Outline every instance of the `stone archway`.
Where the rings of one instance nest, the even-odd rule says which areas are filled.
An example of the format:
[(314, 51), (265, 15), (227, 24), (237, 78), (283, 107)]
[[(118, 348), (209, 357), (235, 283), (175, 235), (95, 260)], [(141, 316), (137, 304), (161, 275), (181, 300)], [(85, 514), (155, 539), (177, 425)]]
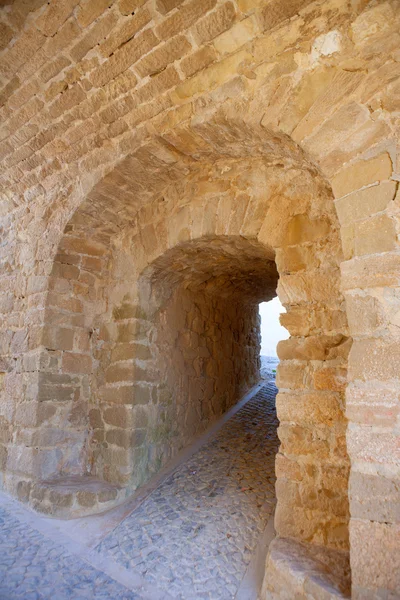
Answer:
[[(52, 385), (52, 399), (46, 400), (49, 413), (41, 434), (60, 430), (63, 417), (68, 435), (79, 435), (74, 456), (69, 455), (69, 439), (41, 449), (52, 456), (61, 456), (44, 483), (34, 486), (31, 500), (37, 508), (57, 512), (54, 488), (45, 488), (54, 477), (75, 475), (86, 486), (89, 473), (129, 492), (136, 488), (187, 440), (184, 435), (174, 443), (156, 445), (148, 427), (158, 375), (153, 358), (159, 358), (171, 338), (170, 318), (176, 306), (176, 294), (204, 288), (206, 279), (213, 276), (220, 302), (236, 289), (230, 283), (237, 277), (237, 290), (245, 299), (249, 281), (269, 282), (265, 293), (273, 294), (276, 279), (274, 263), (279, 274), (278, 294), (288, 311), (284, 321), (292, 337), (278, 347), (281, 361), (278, 376), (280, 391), (277, 401), (281, 450), (277, 458), (277, 499), (276, 528), (280, 535), (342, 550), (348, 548), (348, 460), (346, 451), (344, 403), (347, 357), (350, 345), (343, 299), (339, 290), (341, 246), (332, 194), (324, 181), (310, 165), (273, 161), (256, 154), (245, 158), (225, 157), (180, 165), (181, 175), (166, 183), (166, 175), (160, 176), (161, 185), (153, 190), (153, 199), (140, 208), (120, 204), (117, 211), (107, 209), (106, 202), (118, 197), (109, 182), (121, 181), (128, 162), (97, 187), (70, 220), (59, 246), (46, 311), (52, 325), (75, 331), (67, 349), (55, 334), (52, 350), (45, 350), (49, 367), (39, 377), (55, 379), (39, 388), (39, 394)], [(105, 505), (95, 493), (90, 499), (78, 491), (64, 512), (104, 510)], [(250, 360), (248, 374), (237, 388), (230, 387), (228, 404), (237, 401), (237, 395), (255, 380), (258, 367)], [(58, 390), (72, 388), (71, 381), (88, 395), (57, 400)], [(119, 502), (122, 492), (107, 489), (109, 502)], [(196, 280), (194, 269), (196, 253), (203, 270)], [(256, 356), (257, 335), (251, 340), (251, 355)], [(183, 337), (192, 335), (185, 322), (181, 324)], [(215, 410), (210, 419), (223, 410), (223, 402)], [(187, 367), (183, 358), (180, 373)], [(148, 459), (151, 445), (155, 455)], [(238, 265), (231, 262), (236, 254)], [(188, 429), (190, 435), (200, 430)]]
[[(141, 273), (138, 280), (130, 281), (127, 271), (122, 299), (114, 297), (110, 320), (103, 325), (109, 332), (99, 370), (104, 383), (99, 389), (99, 399), (90, 412), (96, 441), (92, 456), (93, 470), (96, 475), (118, 483), (121, 475), (116, 466), (110, 464), (110, 445), (125, 451), (131, 474), (127, 484), (132, 490), (142, 483), (232, 406), (259, 380), (259, 353), (260, 349), (258, 303), (276, 295), (277, 274), (272, 251), (255, 240), (240, 236), (209, 235), (178, 244), (165, 252)], [(133, 252), (127, 239), (124, 252)], [(134, 290), (136, 285), (137, 295), (124, 290)]]

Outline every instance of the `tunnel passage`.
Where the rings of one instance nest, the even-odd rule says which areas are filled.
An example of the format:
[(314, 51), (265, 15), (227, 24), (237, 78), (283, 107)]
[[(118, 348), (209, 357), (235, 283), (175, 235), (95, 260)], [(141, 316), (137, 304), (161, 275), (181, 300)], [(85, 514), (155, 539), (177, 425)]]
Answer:
[[(30, 490), (29, 501), (35, 509), (65, 518), (105, 510), (104, 497), (115, 503), (130, 494), (242, 394), (258, 377), (258, 303), (277, 293), (286, 310), (283, 323), (292, 337), (279, 344), (277, 413), (279, 420), (280, 449), (276, 459), (277, 499), (275, 526), (280, 536), (342, 549), (348, 548), (348, 465), (344, 395), (348, 354), (350, 347), (344, 301), (340, 288), (341, 238), (331, 189), (312, 166), (273, 161), (258, 154), (242, 158), (234, 147), (230, 156), (190, 163), (179, 161), (174, 172), (168, 163), (158, 172), (142, 169), (148, 178), (137, 183), (137, 157), (125, 161), (94, 188), (71, 217), (59, 241), (53, 262), (45, 309), (37, 401), (37, 427), (32, 468), (33, 482), (21, 482), (21, 490)], [(72, 477), (79, 479), (80, 489), (68, 500), (52, 482)], [(101, 498), (89, 489), (89, 477), (102, 484)], [(232, 361), (232, 349), (239, 350), (243, 360)], [(232, 374), (240, 362), (240, 378)], [(239, 333), (230, 324), (242, 322)], [(217, 320), (220, 328), (206, 327)]]
[[(109, 340), (101, 352), (106, 361), (98, 368), (104, 370), (105, 384), (101, 394), (104, 400), (89, 412), (93, 427), (92, 474), (119, 484), (121, 473), (116, 463), (110, 465), (109, 450), (113, 445), (125, 450), (132, 475), (127, 484), (133, 488), (137, 487), (239, 400), (260, 379), (260, 334), (258, 304), (275, 296), (278, 277), (272, 251), (256, 241), (237, 236), (209, 236), (181, 244), (166, 252), (144, 270), (138, 282), (138, 304), (131, 303), (128, 294), (112, 310), (113, 319), (117, 326), (117, 335)], [(131, 397), (131, 403), (122, 407), (115, 404), (116, 398)]]

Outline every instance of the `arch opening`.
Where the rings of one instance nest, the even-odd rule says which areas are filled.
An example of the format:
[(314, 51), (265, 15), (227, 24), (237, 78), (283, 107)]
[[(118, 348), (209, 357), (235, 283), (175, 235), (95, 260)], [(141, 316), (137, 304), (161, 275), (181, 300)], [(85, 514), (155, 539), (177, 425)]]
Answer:
[[(348, 547), (348, 463), (344, 406), (347, 359), (350, 346), (344, 301), (339, 288), (341, 244), (331, 190), (313, 168), (272, 163), (258, 155), (241, 159), (225, 158), (212, 162), (199, 162), (142, 206), (117, 212), (112, 219), (104, 207), (110, 184), (92, 193), (70, 220), (61, 239), (49, 286), (45, 328), (55, 328), (43, 354), (42, 383), (39, 394), (52, 385), (38, 464), (39, 477), (75, 476), (86, 485), (89, 476), (114, 488), (114, 503), (132, 492), (212, 420), (217, 418), (258, 377), (259, 343), (258, 302), (277, 293), (286, 310), (282, 322), (292, 336), (278, 345), (280, 364), (277, 375), (280, 450), (276, 462), (278, 504), (274, 523), (280, 536), (344, 550)], [(215, 344), (218, 361), (206, 345), (217, 328), (205, 329), (214, 319), (223, 321), (227, 351)], [(60, 514), (46, 490), (38, 502), (34, 484), (30, 500), (37, 509)], [(230, 324), (236, 320), (234, 297), (241, 297), (238, 306), (247, 306), (242, 333), (232, 336)], [(65, 516), (103, 510), (97, 498), (83, 507), (79, 500), (65, 509)], [(232, 346), (244, 349), (238, 361), (232, 361)], [(74, 330), (65, 345), (59, 329)], [(70, 387), (66, 400), (57, 392)], [(61, 435), (54, 441), (48, 431)], [(186, 318), (193, 308), (193, 319)]]
[[(260, 378), (260, 337), (258, 305), (261, 300), (267, 300), (275, 296), (278, 276), (272, 250), (257, 241), (238, 236), (208, 236), (180, 244), (159, 257), (142, 272), (137, 283), (137, 300), (126, 294), (111, 307), (115, 334), (109, 338), (105, 362), (98, 367), (105, 375), (105, 384), (100, 393), (102, 401), (89, 412), (95, 427), (91, 462), (94, 474), (115, 483), (123, 483), (134, 489), (198, 436), (213, 422), (236, 403)], [(110, 448), (113, 444), (126, 449), (131, 479), (126, 480), (116, 464), (110, 471)], [(130, 397), (132, 403), (123, 407), (115, 401), (123, 397)], [(125, 413), (123, 427), (116, 421), (118, 412)], [(133, 326), (131, 336), (125, 334)]]

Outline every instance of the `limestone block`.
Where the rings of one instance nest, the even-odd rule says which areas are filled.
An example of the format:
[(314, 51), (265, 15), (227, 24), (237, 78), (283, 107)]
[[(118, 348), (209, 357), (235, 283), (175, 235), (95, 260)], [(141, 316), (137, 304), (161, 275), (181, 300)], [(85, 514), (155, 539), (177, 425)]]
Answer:
[(388, 287), (399, 285), (400, 277), (400, 256), (395, 253), (388, 252), (381, 255), (364, 256), (359, 258), (347, 261), (341, 264), (341, 270), (342, 274), (341, 283), (342, 290), (350, 290), (359, 288)]
[(388, 153), (385, 152), (377, 156), (368, 160), (364, 160), (353, 163), (351, 166), (338, 173), (332, 180), (332, 188), (336, 198), (339, 198), (357, 190), (375, 183), (389, 179), (391, 177), (393, 168), (391, 159)]
[(399, 525), (374, 522), (358, 519), (351, 519), (350, 526), (350, 540), (352, 551), (351, 555), (352, 583), (353, 596), (358, 600), (367, 597), (366, 594), (378, 594), (382, 590), (387, 590), (389, 594), (396, 594), (400, 588), (399, 542), (400, 538), (400, 530)]
[(236, 15), (235, 7), (232, 2), (226, 2), (215, 10), (202, 19), (197, 22), (193, 29), (193, 33), (196, 40), (200, 45), (205, 43), (213, 39), (231, 27), (235, 19)]
[(295, 394), (283, 393), (279, 393), (277, 397), (277, 413), (280, 421), (289, 421), (298, 423), (299, 425), (315, 423), (327, 424), (329, 425), (337, 421), (343, 421), (344, 417), (340, 397), (336, 392), (307, 392)]
[(366, 338), (354, 340), (349, 357), (349, 380), (355, 380), (359, 379), (364, 380), (373, 379), (382, 381), (394, 379), (397, 379), (399, 375), (398, 368), (400, 357), (400, 349), (397, 341), (383, 338)]
[(394, 479), (380, 475), (370, 475), (358, 472), (353, 469), (350, 474), (349, 489), (350, 508), (352, 517), (369, 521), (377, 521), (385, 523), (398, 523), (400, 519), (400, 505), (398, 501), (400, 493), (400, 479)]
[(146, 1), (147, 0), (119, 0), (118, 5), (120, 12), (124, 15), (129, 15), (135, 11), (136, 9), (141, 7)]
[(64, 352), (62, 359), (62, 368), (65, 373), (91, 373), (93, 368), (91, 356), (84, 354), (75, 353), (69, 352)]
[(204, 46), (193, 53), (182, 59), (180, 63), (180, 67), (185, 75), (188, 77), (207, 67), (210, 64), (215, 61), (217, 56), (212, 46)]
[(278, 0), (273, 0), (263, 9), (262, 14), (264, 29), (269, 30), (279, 25), (287, 19), (291, 18), (303, 8), (309, 4), (310, 0), (290, 0), (284, 4)]
[(94, 86), (99, 88), (130, 67), (134, 63), (144, 54), (150, 51), (157, 44), (157, 40), (154, 34), (151, 30), (145, 30), (143, 33), (129, 41), (115, 52), (110, 58), (96, 69), (91, 76), (91, 81)]
[(143, 27), (149, 23), (152, 17), (148, 9), (145, 8), (134, 15), (116, 31), (114, 30), (100, 46), (100, 50), (103, 56), (107, 57), (114, 53), (117, 49), (136, 35)]
[(397, 238), (394, 220), (386, 215), (378, 215), (367, 220), (355, 223), (354, 228), (354, 244), (356, 257), (368, 254), (377, 254), (390, 251), (395, 249)]
[(391, 200), (393, 200), (396, 189), (396, 182), (384, 182), (379, 185), (370, 187), (360, 191), (352, 193), (336, 201), (335, 204), (339, 219), (342, 225), (347, 225), (352, 222), (371, 216), (386, 209)]
[(165, 14), (182, 4), (183, 0), (157, 0), (157, 9), (163, 14)]
[(389, 428), (385, 428), (375, 431), (369, 426), (361, 424), (350, 423), (347, 434), (347, 442), (348, 452), (352, 462), (359, 462), (375, 464), (386, 465), (393, 470), (398, 472), (400, 459), (399, 440), (399, 436)]
[(253, 15), (247, 18), (242, 20), (231, 26), (227, 32), (222, 33), (215, 38), (213, 44), (214, 47), (220, 55), (222, 55), (234, 52), (251, 40), (258, 34), (259, 30), (258, 21)]
[(398, 403), (398, 398), (400, 391), (399, 386), (395, 384), (372, 382), (368, 381), (364, 383), (358, 382), (347, 387), (346, 392), (346, 415), (349, 420), (357, 423), (369, 425), (379, 425), (385, 427), (394, 427), (400, 412), (400, 407)]
[(77, 12), (77, 19), (81, 27), (85, 28), (96, 19), (108, 8), (113, 4), (113, 0), (86, 0), (86, 2), (81, 4), (79, 9)]
[(250, 56), (248, 53), (242, 50), (232, 55), (227, 57), (219, 62), (213, 64), (189, 80), (183, 83), (176, 88), (173, 95), (174, 100), (178, 103), (182, 102), (196, 94), (211, 90), (218, 86), (223, 84), (237, 73), (237, 69), (240, 64), (246, 61)]
[[(81, 60), (90, 50), (98, 44), (106, 37), (108, 37), (117, 20), (115, 13), (108, 13), (91, 29), (89, 33), (74, 46), (70, 52), (73, 59), (77, 62)], [(116, 49), (120, 44), (118, 44), (112, 49)], [(108, 56), (111, 52), (104, 55)]]

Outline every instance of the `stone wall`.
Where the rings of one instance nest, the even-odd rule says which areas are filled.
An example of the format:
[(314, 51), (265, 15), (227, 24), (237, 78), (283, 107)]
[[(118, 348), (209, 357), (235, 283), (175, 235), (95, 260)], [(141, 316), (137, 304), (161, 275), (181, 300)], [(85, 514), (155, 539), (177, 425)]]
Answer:
[[(274, 265), (253, 243), (246, 246), (241, 238), (209, 239), (178, 246), (174, 252), (165, 254), (141, 275), (139, 304), (132, 303), (132, 294), (124, 294), (122, 301), (112, 305), (112, 322), (105, 317), (103, 343), (97, 356), (100, 364), (94, 375), (95, 382), (91, 400), (90, 421), (93, 428), (91, 455), (88, 459), (92, 473), (102, 478), (134, 489), (200, 434), (214, 421), (239, 400), (259, 379), (260, 334), (259, 329), (258, 300), (271, 298), (275, 294), (276, 276)], [(261, 278), (260, 290), (253, 288), (257, 281), (250, 280), (248, 270)], [(230, 270), (236, 273), (236, 284), (230, 288), (225, 281), (230, 280)], [(125, 255), (124, 262), (129, 272), (134, 259), (127, 261)], [(112, 284), (110, 294), (116, 294)]]
[[(14, 0), (1, 8), (0, 104), (1, 340), (0, 462), (3, 488), (28, 501), (32, 483), (60, 470), (84, 474), (91, 451), (86, 421), (92, 398), (100, 398), (101, 353), (107, 331), (126, 327), (113, 321), (112, 312), (130, 291), (133, 306), (140, 306), (137, 283), (150, 264), (176, 245), (207, 236), (234, 235), (258, 241), (275, 260), (280, 277), (278, 295), (289, 310), (284, 322), (293, 337), (278, 349), (283, 361), (279, 376), (279, 407), (281, 450), (278, 460), (277, 533), (317, 544), (345, 547), (348, 542), (347, 521), (350, 515), (350, 550), (353, 598), (372, 598), (399, 589), (398, 448), (399, 384), (398, 364), (399, 264), (399, 3), (395, 0), (330, 0), (322, 2), (270, 0), (72, 0), (67, 2)], [(130, 238), (135, 259), (130, 280), (110, 279), (117, 257), (125, 255), (123, 237)], [(225, 161), (252, 161), (247, 179)], [(118, 464), (121, 452), (114, 452), (110, 464)], [(345, 372), (350, 335), (354, 338)], [(216, 178), (213, 169), (219, 161), (221, 171)], [(207, 181), (214, 176), (211, 197)]]

